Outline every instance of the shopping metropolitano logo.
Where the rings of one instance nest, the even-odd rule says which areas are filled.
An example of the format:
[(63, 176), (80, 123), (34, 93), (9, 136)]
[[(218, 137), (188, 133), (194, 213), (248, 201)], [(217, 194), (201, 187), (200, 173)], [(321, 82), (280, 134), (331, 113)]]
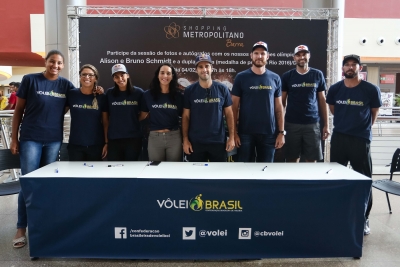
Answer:
[(164, 31), (166, 34), (166, 38), (169, 39), (174, 39), (179, 38), (180, 34), (179, 35), (180, 30), (180, 26), (178, 25), (174, 22), (173, 22), (169, 24), (170, 25), (164, 27)]

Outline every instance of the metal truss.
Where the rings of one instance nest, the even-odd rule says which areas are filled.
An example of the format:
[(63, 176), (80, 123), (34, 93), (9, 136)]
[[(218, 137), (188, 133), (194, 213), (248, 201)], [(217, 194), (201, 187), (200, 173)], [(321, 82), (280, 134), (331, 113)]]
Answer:
[(68, 32), (69, 62), (69, 73), (70, 81), (77, 87), (79, 87), (79, 32), (79, 20), (77, 16), (68, 16)]
[[(338, 31), (339, 23), (338, 18), (329, 18), (328, 21), (328, 34), (327, 45), (328, 43), (327, 52), (327, 71), (326, 84), (328, 88), (333, 84), (337, 82), (338, 76), (338, 68), (339, 70), (338, 61)], [(324, 157), (325, 162), (330, 162), (330, 143), (327, 139), (325, 142)], [(328, 125), (329, 125), (329, 129), (333, 129), (333, 117), (334, 116), (330, 115)], [(329, 139), (330, 141), (330, 136)]]
[(328, 18), (328, 28), (327, 45), (328, 43), (327, 52), (327, 75), (326, 82), (328, 87), (333, 84), (337, 81), (338, 73), (338, 29), (339, 23), (338, 19), (334, 19), (330, 18), (329, 20)]
[(286, 19), (288, 18), (297, 19), (328, 19), (334, 16), (338, 17), (338, 13), (336, 9), (328, 9), (324, 8), (316, 9), (290, 8), (278, 8), (256, 7), (185, 7), (171, 6), (167, 7), (159, 6), (70, 6), (68, 9), (68, 14), (74, 14), (80, 16), (87, 16), (108, 17), (112, 16), (135, 17), (195, 17), (204, 18), (208, 17), (212, 18), (216, 17), (221, 18), (274, 18)]
[(203, 18), (219, 18), (274, 19), (298, 19), (321, 20), (328, 20), (327, 75), (327, 85), (330, 85), (337, 81), (338, 31), (338, 10), (325, 8), (315, 9), (291, 8), (244, 7), (205, 7), (141, 6), (68, 6), (69, 47), (70, 67), (70, 79), (76, 85), (80, 84), (78, 75), (79, 67), (79, 17), (180, 17)]

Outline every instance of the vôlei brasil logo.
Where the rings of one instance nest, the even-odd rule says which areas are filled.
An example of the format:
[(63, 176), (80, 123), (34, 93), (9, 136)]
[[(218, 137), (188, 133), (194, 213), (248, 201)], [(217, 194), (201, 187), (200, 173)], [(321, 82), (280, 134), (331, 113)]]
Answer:
[(197, 212), (202, 210), (209, 211), (227, 211), (242, 212), (243, 210), (240, 200), (203, 200), (202, 198), (203, 194), (199, 194), (189, 200), (173, 200), (169, 198), (165, 200), (156, 200), (160, 208), (172, 209), (190, 209)]

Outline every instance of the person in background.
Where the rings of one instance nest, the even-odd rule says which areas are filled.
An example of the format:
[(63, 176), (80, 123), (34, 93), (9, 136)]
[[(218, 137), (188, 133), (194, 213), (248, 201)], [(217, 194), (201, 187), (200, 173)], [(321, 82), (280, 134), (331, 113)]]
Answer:
[[(60, 148), (63, 137), (63, 124), (67, 92), (75, 87), (70, 81), (58, 75), (64, 67), (64, 56), (59, 50), (51, 50), (45, 58), (45, 71), (41, 73), (29, 74), (23, 77), (20, 88), (16, 94), (17, 98), (12, 124), (12, 138), (10, 147), (11, 153), (20, 155), (21, 170), (21, 174), (24, 175), (50, 163), (56, 161)], [(26, 245), (26, 239), (27, 217), (25, 201), (21, 190), (18, 199), (18, 213), (17, 232), (13, 241), (14, 248), (20, 248)]]
[(150, 89), (144, 93), (141, 107), (140, 120), (145, 119), (150, 113), (150, 130), (148, 146), (149, 161), (173, 161), (177, 162), (182, 161), (182, 141), (181, 132), (179, 126), (179, 118), (182, 113), (183, 97), (177, 88), (177, 79), (176, 72), (173, 66), (168, 63), (164, 63), (157, 68), (152, 81), (150, 85)]
[(117, 64), (112, 67), (112, 75), (114, 82), (114, 87), (109, 89), (106, 94), (107, 98), (107, 109), (109, 120), (109, 125), (107, 134), (108, 142), (108, 154), (107, 159), (111, 161), (138, 161), (142, 148), (142, 133), (139, 120), (140, 106), (142, 100), (143, 90), (140, 88), (132, 85), (130, 77), (124, 64)]
[(3, 109), (5, 110), (14, 110), (16, 105), (17, 99), (17, 92), (20, 85), (20, 83), (16, 82), (12, 82), (9, 84), (10, 90), (10, 96), (8, 101), (8, 105)]
[[(231, 151), (235, 148), (232, 106), (232, 102), (229, 90), (224, 84), (212, 80), (211, 76), (212, 72), (212, 61), (210, 56), (206, 54), (199, 54), (195, 60), (195, 65), (196, 71), (199, 77), (199, 81), (194, 83), (187, 87), (184, 93), (184, 106), (182, 120), (183, 149), (187, 157), (190, 162), (227, 162), (227, 152)], [(229, 136), (227, 141), (224, 124), (224, 113), (227, 123)]]
[(4, 110), (7, 106), (8, 105), (8, 101), (7, 97), (3, 95), (3, 91), (0, 91), (0, 110)]
[(177, 80), (179, 92), (183, 95), (185, 90), (191, 83), (185, 78), (180, 78)]
[[(362, 174), (372, 179), (372, 161), (371, 157), (370, 144), (372, 140), (372, 126), (375, 122), (379, 113), (379, 109), (382, 105), (380, 89), (376, 86), (368, 82), (361, 79), (360, 74), (362, 67), (359, 56), (352, 54), (344, 57), (342, 64), (342, 69), (345, 79), (334, 84), (329, 89), (326, 101), (329, 105), (329, 109), (334, 116), (333, 123), (334, 126), (331, 140), (330, 157), (330, 162), (336, 162), (346, 167), (350, 161), (353, 170)], [(369, 219), (369, 214), (372, 207), (372, 189), (365, 215), (364, 235), (370, 234)]]
[(96, 94), (96, 89), (99, 77), (98, 71), (93, 65), (85, 64), (80, 69), (79, 74), (81, 87), (70, 90), (67, 94), (67, 107), (69, 108), (71, 117), (71, 124), (68, 148), (69, 161), (99, 161), (106, 157), (107, 153), (107, 141), (108, 119), (106, 108), (107, 103), (105, 94)]

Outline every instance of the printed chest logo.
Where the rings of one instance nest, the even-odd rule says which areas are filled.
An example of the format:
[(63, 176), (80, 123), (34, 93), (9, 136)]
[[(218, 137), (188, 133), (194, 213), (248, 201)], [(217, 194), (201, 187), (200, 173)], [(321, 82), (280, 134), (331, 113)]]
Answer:
[(158, 105), (156, 104), (152, 105), (152, 108), (159, 109), (172, 109), (177, 110), (177, 106), (172, 104), (165, 103), (163, 104)]
[(131, 105), (137, 106), (138, 104), (138, 102), (136, 101), (127, 101), (125, 98), (125, 100), (118, 102), (116, 101), (112, 102), (112, 105), (120, 105), (124, 106)]
[(359, 101), (348, 99), (346, 100), (338, 100), (337, 99), (336, 104), (340, 105), (344, 105), (359, 106), (364, 106), (364, 105), (363, 101)]
[(203, 99), (196, 99), (192, 102), (197, 103), (217, 103), (221, 102), (220, 98), (205, 98)]
[(53, 91), (47, 92), (49, 91), (37, 91), (37, 94), (40, 95), (48, 96), (58, 98), (66, 98), (66, 95), (64, 94), (58, 93)]
[(313, 88), (317, 87), (317, 84), (315, 83), (310, 83), (302, 82), (304, 83), (296, 84), (292, 84), (292, 87), (306, 87)]
[(269, 90), (273, 89), (271, 85), (261, 85), (263, 84), (249, 87), (250, 90)]
[(84, 109), (89, 109), (98, 110), (98, 106), (96, 105), (91, 105), (85, 104), (81, 105), (77, 104), (72, 105), (73, 108)]

